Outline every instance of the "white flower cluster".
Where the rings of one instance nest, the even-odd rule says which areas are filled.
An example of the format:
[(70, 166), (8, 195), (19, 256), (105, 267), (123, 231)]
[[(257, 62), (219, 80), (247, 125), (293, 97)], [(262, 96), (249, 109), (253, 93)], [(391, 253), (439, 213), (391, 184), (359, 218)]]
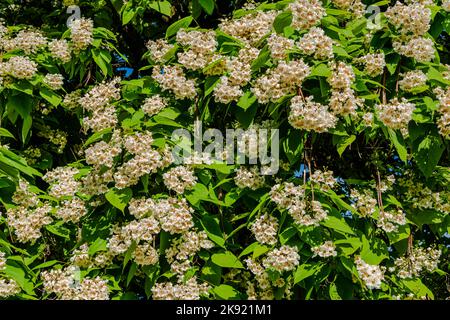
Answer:
[(333, 257), (337, 255), (336, 247), (332, 241), (326, 241), (321, 245), (310, 248), (313, 253), (313, 257), (318, 256), (324, 258), (329, 257)]
[(198, 283), (195, 278), (191, 278), (184, 284), (181, 283), (177, 284), (173, 284), (170, 282), (157, 283), (151, 288), (152, 294), (152, 298), (155, 300), (199, 300), (201, 296), (208, 296), (210, 287), (207, 283)]
[(130, 203), (130, 213), (135, 216), (141, 218), (146, 216), (153, 217), (158, 221), (162, 229), (172, 234), (181, 234), (186, 232), (193, 227), (192, 214), (194, 211), (187, 203), (186, 199), (179, 199), (171, 197), (170, 198), (157, 200), (149, 199), (132, 200)]
[(93, 255), (89, 255), (89, 246), (86, 242), (79, 247), (79, 248), (74, 250), (72, 255), (70, 261), (73, 265), (82, 268), (103, 268), (111, 264), (113, 256), (110, 252), (106, 251), (98, 251)]
[(380, 289), (382, 282), (384, 279), (384, 268), (377, 265), (371, 265), (367, 263), (358, 255), (355, 260), (356, 267), (359, 275), (369, 290), (376, 289)]
[(238, 101), (244, 93), (239, 85), (232, 84), (230, 78), (226, 76), (222, 76), (219, 81), (218, 84), (214, 87), (213, 94), (216, 102), (221, 102), (219, 103), (227, 104), (233, 101)]
[(429, 30), (430, 26), (431, 14), (431, 10), (423, 5), (419, 3), (414, 3), (406, 5), (400, 2), (396, 2), (394, 6), (388, 8), (385, 15), (390, 23), (394, 25), (401, 34), (408, 35), (422, 36)]
[(43, 82), (45, 84), (49, 87), (54, 90), (58, 90), (61, 89), (64, 83), (64, 77), (60, 74), (51, 74), (49, 73), (44, 77)]
[(445, 11), (450, 12), (450, 0), (443, 0), (441, 5), (442, 7)]
[(120, 88), (118, 85), (120, 82), (120, 78), (116, 77), (111, 82), (103, 82), (95, 86), (82, 97), (78, 102), (84, 110), (91, 112), (91, 116), (83, 118), (83, 125), (87, 128), (89, 128), (96, 132), (105, 129), (114, 127), (118, 123), (115, 107), (111, 105), (111, 101), (120, 99)]
[(385, 57), (384, 53), (371, 53), (360, 57), (353, 60), (355, 63), (363, 64), (365, 68), (364, 69), (365, 72), (370, 76), (374, 77), (382, 74), (385, 66), (386, 65), (385, 61)]
[(401, 186), (406, 188), (404, 195), (405, 199), (410, 202), (413, 208), (424, 209), (434, 209), (441, 212), (446, 213), (450, 213), (450, 191), (445, 190), (438, 192), (434, 192), (426, 186), (421, 182), (409, 178), (405, 178), (398, 181)]
[(290, 182), (285, 182), (282, 184), (277, 184), (273, 186), (270, 192), (271, 200), (277, 204), (279, 209), (286, 209), (297, 224), (307, 226), (315, 225), (316, 227), (319, 223), (327, 218), (327, 211), (323, 209), (322, 204), (318, 201), (306, 201), (305, 194), (305, 190), (303, 186), (296, 186)]
[(279, 248), (274, 249), (268, 253), (266, 257), (264, 258), (263, 263), (264, 267), (275, 270), (280, 272), (287, 271), (292, 271), (297, 267), (299, 263), (300, 257), (298, 253), (298, 248), (286, 245), (284, 245)]
[(165, 255), (168, 262), (171, 263), (176, 260), (181, 261), (187, 260), (194, 256), (198, 252), (202, 249), (210, 249), (214, 247), (214, 243), (209, 240), (206, 232), (193, 230), (185, 232), (179, 239), (175, 239), (171, 242), (171, 246), (165, 251)]
[(0, 37), (0, 48), (6, 51), (18, 50), (22, 50), (26, 55), (29, 55), (37, 52), (41, 48), (47, 45), (47, 40), (40, 31), (20, 30), (15, 37), (9, 39)]
[(6, 263), (7, 259), (5, 257), (5, 252), (0, 251), (0, 271), (3, 271), (6, 267)]
[(6, 213), (8, 226), (13, 229), (18, 241), (24, 243), (29, 242), (33, 243), (42, 236), (41, 228), (49, 224), (53, 221), (49, 214), (52, 208), (49, 204), (43, 204), (43, 205), (35, 208), (17, 207), (8, 209)]
[(157, 63), (160, 63), (165, 62), (165, 57), (174, 47), (174, 45), (168, 43), (167, 40), (163, 39), (158, 39), (155, 41), (151, 40), (147, 42), (146, 46), (149, 51), (151, 59)]
[(157, 94), (150, 97), (146, 98), (141, 108), (144, 112), (145, 113), (151, 116), (158, 114), (162, 110), (167, 107), (167, 99), (166, 99), (162, 97), (158, 94)]
[(329, 104), (329, 106), (332, 112), (337, 115), (355, 115), (357, 108), (363, 106), (363, 99), (357, 98), (353, 89), (349, 88), (355, 79), (355, 75), (351, 67), (341, 62), (330, 63), (332, 72), (330, 77), (327, 79), (332, 88), (332, 92)]
[(57, 208), (56, 215), (60, 218), (65, 222), (69, 222), (77, 223), (81, 218), (87, 214), (87, 209), (86, 209), (84, 201), (77, 197), (74, 197), (70, 200), (63, 200), (60, 207)]
[(20, 180), (17, 188), (12, 198), (13, 202), (19, 206), (15, 207), (11, 207), (6, 211), (7, 225), (13, 229), (18, 241), (23, 243), (27, 242), (31, 242), (33, 243), (42, 236), (41, 228), (51, 223), (53, 220), (50, 215), (52, 208), (48, 203), (42, 203), (38, 198), (36, 194), (29, 189), (29, 185), (25, 180)]
[(126, 137), (124, 141), (124, 146), (126, 150), (134, 156), (134, 157), (121, 165), (114, 174), (114, 178), (117, 188), (122, 189), (135, 184), (138, 182), (140, 177), (155, 172), (160, 168), (164, 168), (172, 162), (171, 152), (163, 151), (161, 155), (157, 150), (152, 148), (153, 139), (151, 132), (147, 131), (143, 133), (138, 132)]
[(433, 42), (431, 39), (422, 37), (415, 37), (406, 42), (397, 41), (393, 41), (392, 45), (395, 51), (402, 55), (416, 59), (419, 62), (428, 62), (432, 60), (435, 55), (435, 51)]
[(18, 284), (12, 279), (0, 279), (0, 298), (6, 298), (17, 295), (21, 290)]
[(349, 88), (355, 79), (355, 75), (351, 67), (340, 61), (336, 62), (329, 63), (332, 71), (331, 75), (328, 79), (328, 83), (331, 85), (332, 89), (345, 89)]
[(407, 278), (418, 277), (420, 276), (421, 272), (425, 271), (432, 272), (438, 267), (439, 259), (442, 253), (440, 249), (426, 248), (417, 247), (412, 250), (410, 254), (404, 257), (397, 258), (394, 262), (397, 273), (398, 276), (403, 279)]
[(109, 143), (102, 141), (96, 143), (91, 146), (85, 150), (85, 158), (87, 163), (99, 169), (103, 166), (110, 168), (114, 166), (114, 158), (122, 153), (122, 141), (119, 130), (115, 130), (111, 139)]
[(188, 69), (195, 70), (201, 69), (205, 67), (214, 60), (213, 55), (216, 49), (217, 43), (214, 31), (208, 31), (204, 32), (195, 30), (191, 31), (185, 31), (184, 29), (180, 29), (177, 33), (176, 38), (177, 42), (184, 47), (188, 47), (188, 51), (180, 52), (178, 54), (178, 62)]
[(365, 5), (359, 0), (332, 0), (331, 2), (338, 8), (344, 10), (350, 11), (353, 15), (357, 17), (361, 17), (364, 15), (365, 11)]
[(388, 127), (394, 129), (400, 129), (406, 127), (411, 119), (412, 119), (412, 115), (415, 108), (415, 105), (404, 98), (400, 100), (396, 97), (391, 100), (386, 104), (378, 104), (374, 106), (378, 114), (379, 119)]
[(81, 183), (75, 180), (74, 176), (78, 174), (79, 170), (75, 168), (71, 167), (58, 167), (48, 172), (43, 176), (43, 180), (51, 185), (48, 193), (52, 196), (59, 199), (68, 196), (74, 196), (76, 192), (80, 190)]
[(327, 132), (330, 128), (334, 128), (337, 122), (337, 118), (333, 114), (329, 112), (327, 106), (313, 101), (313, 97), (311, 96), (305, 98), (304, 100), (302, 96), (296, 96), (291, 100), (290, 111), (288, 120), (292, 127), (299, 129), (312, 130), (320, 133), (323, 132)]
[(282, 36), (281, 36), (274, 33), (268, 37), (267, 42), (272, 58), (278, 60), (282, 60), (286, 58), (287, 58), (287, 52), (288, 50), (292, 50), (294, 47), (294, 41), (290, 39), (288, 39)]
[(191, 79), (187, 79), (181, 67), (177, 66), (166, 66), (162, 67), (155, 67), (153, 70), (152, 77), (158, 82), (164, 92), (168, 90), (172, 91), (176, 98), (181, 100), (186, 98), (193, 99), (197, 95), (195, 85), (195, 81)]
[(289, 62), (281, 61), (278, 64), (276, 68), (267, 70), (265, 74), (256, 79), (255, 83), (251, 90), (262, 104), (270, 102), (274, 102), (286, 95), (296, 93), (297, 89), (303, 81), (310, 73), (310, 67), (301, 59), (299, 60), (294, 60)]
[(377, 200), (373, 198), (372, 192), (369, 190), (365, 189), (361, 192), (357, 191), (359, 190), (352, 189), (351, 192), (351, 197), (356, 201), (351, 205), (364, 217), (368, 217), (372, 216), (375, 211), (377, 204)]
[(13, 56), (6, 62), (0, 62), (0, 76), (4, 76), (9, 75), (17, 79), (28, 79), (28, 80), (33, 78), (37, 72), (37, 63), (33, 61), (27, 57), (21, 56)]
[(277, 242), (278, 224), (278, 220), (274, 217), (267, 214), (263, 214), (255, 220), (251, 227), (251, 231), (254, 235), (257, 241), (262, 244), (275, 245)]
[(311, 174), (310, 179), (312, 183), (316, 184), (314, 187), (315, 189), (317, 184), (320, 189), (321, 190), (326, 191), (332, 189), (336, 184), (336, 180), (334, 176), (333, 171), (327, 170), (328, 171), (316, 170)]
[(334, 57), (333, 50), (333, 41), (330, 37), (326, 36), (322, 28), (317, 27), (313, 27), (303, 36), (297, 44), (300, 50), (309, 55), (313, 55), (317, 59), (330, 59)]
[(12, 197), (12, 200), (15, 204), (20, 205), (27, 208), (36, 206), (39, 204), (39, 200), (37, 194), (31, 191), (29, 183), (26, 180), (20, 179), (15, 191)]
[(189, 190), (193, 188), (197, 182), (197, 178), (194, 174), (193, 170), (187, 167), (183, 166), (178, 166), (171, 169), (163, 174), (163, 181), (166, 187), (170, 190), (172, 190), (179, 194), (183, 194), (185, 190)]
[(73, 21), (70, 26), (71, 34), (71, 39), (74, 51), (78, 52), (85, 49), (92, 44), (93, 40), (93, 22), (91, 19), (81, 18)]
[(387, 211), (385, 210), (381, 210), (378, 218), (377, 225), (380, 228), (387, 232), (394, 232), (398, 230), (398, 226), (401, 225), (405, 225), (406, 223), (406, 217), (404, 212), (400, 209), (396, 209), (396, 210)]
[(297, 0), (291, 4), (287, 7), (292, 11), (293, 16), (292, 27), (296, 29), (308, 29), (318, 24), (320, 21), (326, 14), (325, 10), (322, 6), (322, 2), (318, 0)]
[(71, 49), (70, 49), (68, 41), (64, 39), (60, 40), (54, 40), (50, 41), (48, 45), (51, 54), (53, 58), (57, 59), (65, 63), (69, 62), (71, 59)]
[(259, 11), (247, 14), (237, 19), (228, 20), (224, 20), (219, 26), (220, 30), (252, 46), (257, 44), (262, 38), (270, 32), (272, 28), (273, 22), (278, 13), (277, 11), (267, 11), (265, 12)]
[(438, 128), (441, 135), (448, 139), (450, 136), (450, 87), (447, 87), (446, 91), (438, 87), (434, 91), (439, 101), (439, 106), (438, 111), (441, 116), (440, 117), (437, 122)]
[(405, 91), (412, 91), (414, 88), (426, 85), (427, 77), (421, 70), (413, 70), (400, 75), (404, 76), (403, 77), (398, 83), (401, 89)]
[(76, 268), (70, 266), (64, 269), (53, 269), (49, 271), (45, 271), (40, 274), (43, 281), (44, 290), (47, 292), (56, 294), (57, 298), (61, 300), (109, 300), (109, 290), (106, 279), (104, 280), (99, 277), (93, 278), (84, 278), (80, 280), (76, 281)]
[(249, 188), (253, 190), (257, 190), (263, 186), (265, 181), (264, 176), (260, 175), (258, 167), (254, 166), (249, 169), (245, 167), (241, 167), (236, 170), (236, 175), (234, 179), (236, 186), (242, 189)]

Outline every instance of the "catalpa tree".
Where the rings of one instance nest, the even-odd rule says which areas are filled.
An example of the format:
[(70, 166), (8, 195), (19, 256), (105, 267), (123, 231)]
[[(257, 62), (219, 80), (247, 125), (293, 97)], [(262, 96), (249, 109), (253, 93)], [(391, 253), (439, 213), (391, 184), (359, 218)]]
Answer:
[(371, 1), (351, 0), (291, 0), (258, 2), (199, 0), (185, 1), (121, 0), (75, 1), (29, 1), (7, 0), (0, 3), (0, 299), (444, 299), (448, 297), (450, 210), (449, 180), (450, 94), (450, 0)]

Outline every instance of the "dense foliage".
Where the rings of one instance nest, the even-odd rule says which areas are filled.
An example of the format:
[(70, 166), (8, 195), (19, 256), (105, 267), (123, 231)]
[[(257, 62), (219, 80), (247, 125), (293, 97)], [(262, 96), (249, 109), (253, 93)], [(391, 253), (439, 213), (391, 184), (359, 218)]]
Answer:
[[(369, 1), (353, 0), (290, 0), (262, 2), (198, 0), (187, 1), (119, 0), (81, 1), (7, 0), (0, 2), (0, 202), (0, 299), (445, 299), (449, 296), (450, 192), (449, 147), (450, 127), (450, 0)], [(252, 130), (279, 129), (279, 171), (263, 175), (267, 164), (233, 164), (227, 149), (215, 160), (207, 154), (191, 153), (188, 163), (175, 163), (173, 151), (179, 145), (189, 151), (194, 141), (173, 139), (176, 128), (194, 132), (196, 121), (201, 121), (203, 129), (242, 129), (244, 138), (236, 144), (248, 144), (247, 161), (257, 146), (251, 135)], [(277, 140), (272, 134), (265, 143), (275, 147)], [(204, 148), (215, 140), (205, 137)]]

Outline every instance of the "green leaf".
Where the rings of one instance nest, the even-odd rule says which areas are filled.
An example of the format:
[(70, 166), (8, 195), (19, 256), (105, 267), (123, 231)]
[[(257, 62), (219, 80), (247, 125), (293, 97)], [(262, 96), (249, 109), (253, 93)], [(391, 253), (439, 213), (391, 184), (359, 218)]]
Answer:
[(42, 97), (56, 107), (57, 106), (61, 103), (62, 99), (61, 96), (60, 96), (51, 90), (47, 89), (49, 88), (42, 87), (39, 92), (40, 96)]
[(34, 270), (35, 270), (47, 268), (55, 265), (56, 264), (60, 262), (57, 260), (49, 260), (51, 261), (47, 261), (36, 266), (31, 269)]
[(92, 54), (92, 56), (95, 62), (100, 68), (104, 76), (106, 76), (109, 74), (110, 64), (112, 59), (111, 58), (110, 54), (106, 50), (102, 50), (96, 49), (95, 48), (91, 50)]
[(305, 137), (305, 133), (299, 130), (291, 129), (288, 132), (287, 138), (283, 142), (283, 149), (288, 159), (290, 164), (295, 164), (299, 160), (302, 155), (304, 146)]
[(27, 164), (26, 160), (16, 155), (12, 152), (3, 147), (0, 147), (0, 163), (2, 163), (11, 167), (15, 168), (20, 171), (30, 176), (43, 176), (40, 172), (29, 166)]
[(191, 23), (193, 19), (191, 16), (189, 16), (175, 22), (168, 27), (166, 33), (166, 38), (169, 38), (177, 33), (180, 29), (185, 28), (187, 28)]
[(387, 128), (389, 134), (390, 140), (394, 145), (396, 149), (400, 159), (405, 162), (407, 161), (407, 149), (404, 141), (402, 136), (390, 128)]
[(442, 83), (448, 85), (450, 85), (450, 81), (446, 80), (444, 77), (441, 72), (432, 67), (430, 67), (427, 73), (427, 76), (429, 80), (434, 80)]
[(236, 256), (232, 253), (228, 251), (224, 252), (226, 253), (219, 253), (213, 254), (211, 258), (212, 262), (221, 267), (232, 268), (239, 268), (243, 269), (244, 267), (243, 265)]
[(22, 132), (21, 138), (22, 136), (22, 142), (25, 143), (27, 137), (30, 130), (32, 126), (32, 117), (33, 116), (29, 115), (24, 119), (21, 134)]
[(133, 19), (137, 12), (138, 11), (136, 7), (133, 7), (133, 3), (132, 2), (128, 2), (125, 6), (122, 12), (122, 25), (126, 25), (127, 24)]
[(281, 233), (279, 235), (280, 243), (283, 245), (287, 243), (296, 233), (297, 235), (297, 229), (294, 227), (290, 227), (286, 229)]
[(340, 232), (349, 234), (354, 235), (355, 235), (354, 231), (351, 228), (344, 219), (345, 218), (338, 218), (334, 216), (328, 216), (327, 220), (322, 221), (321, 224), (326, 227), (333, 229)]
[(214, 12), (215, 4), (214, 0), (198, 0), (201, 6), (208, 15), (210, 15)]
[(137, 269), (137, 264), (133, 262), (134, 263), (132, 263), (127, 276), (126, 285), (128, 287), (131, 281), (136, 273)]
[(414, 278), (416, 279), (404, 279), (401, 281), (403, 285), (411, 291), (415, 296), (420, 297), (428, 297), (432, 299), (434, 299), (434, 295), (433, 294), (429, 288), (425, 286), (419, 278)]
[(234, 300), (239, 298), (239, 293), (236, 289), (229, 285), (222, 284), (214, 288), (213, 291), (217, 296), (219, 299), (228, 300)]
[(122, 273), (123, 271), (130, 260), (131, 259), (134, 252), (137, 246), (136, 241), (133, 241), (132, 243), (125, 253), (123, 264), (123, 268)]
[(343, 138), (345, 139), (340, 139), (340, 140), (337, 146), (337, 149), (339, 156), (342, 156), (342, 154), (349, 145), (355, 141), (356, 137), (355, 135), (350, 135), (350, 136)]
[(309, 77), (315, 76), (328, 77), (331, 75), (331, 71), (327, 65), (322, 63), (313, 68), (311, 72), (308, 76)]
[(373, 265), (378, 265), (385, 259), (389, 258), (388, 254), (388, 250), (387, 246), (384, 241), (378, 238), (374, 238), (369, 241), (363, 234), (362, 239), (362, 243), (361, 258), (367, 263)]
[(218, 83), (220, 79), (220, 77), (218, 76), (210, 76), (205, 79), (204, 86), (204, 95), (205, 97), (212, 93), (215, 87)]
[(441, 157), (445, 149), (445, 148), (440, 137), (433, 134), (431, 134), (426, 136), (423, 140), (419, 142), (419, 138), (413, 145), (414, 152), (413, 153), (414, 157), (419, 168), (427, 179), (433, 172), (435, 168), (438, 164)]
[(420, 210), (414, 210), (407, 213), (407, 217), (418, 226), (421, 227), (425, 224), (427, 225), (438, 224), (442, 223), (444, 220), (446, 215), (443, 213), (434, 209), (424, 209)]
[(274, 30), (278, 33), (280, 34), (284, 32), (284, 28), (291, 25), (293, 17), (292, 11), (288, 10), (287, 11), (280, 13), (275, 19), (273, 23)]
[(131, 189), (129, 188), (121, 189), (113, 188), (106, 193), (105, 196), (109, 203), (123, 212), (126, 206), (132, 197), (133, 194)]
[(0, 128), (0, 136), (7, 137), (15, 139), (14, 135), (8, 131), (8, 130), (4, 128)]
[(240, 258), (253, 252), (254, 250), (259, 244), (258, 242), (253, 242), (253, 243), (249, 245), (243, 250), (239, 256), (239, 258)]
[(395, 74), (398, 64), (400, 60), (400, 55), (398, 54), (388, 54), (390, 55), (386, 55), (386, 66), (388, 70), (391, 75)]
[(265, 66), (270, 57), (270, 52), (267, 46), (262, 49), (261, 50), (257, 58), (252, 62), (251, 67), (252, 71), (256, 71)]
[(104, 135), (108, 134), (112, 132), (112, 128), (109, 128), (96, 132), (88, 138), (84, 144), (83, 143), (83, 148), (87, 147), (89, 145), (100, 140), (104, 137)]
[(24, 94), (18, 94), (16, 95), (9, 95), (6, 105), (7, 108), (10, 109), (14, 110), (16, 112), (24, 119), (30, 115), (32, 110), (32, 105), (33, 101), (32, 97), (28, 96)]
[(300, 265), (297, 269), (294, 275), (294, 284), (296, 284), (305, 279), (317, 273), (324, 265), (321, 263), (307, 263)]
[(253, 95), (251, 91), (247, 91), (239, 100), (237, 103), (238, 106), (245, 110), (246, 110), (250, 107), (255, 103), (257, 98), (255, 97), (257, 96)]
[(350, 238), (342, 239), (334, 241), (334, 243), (337, 247), (338, 249), (342, 251), (345, 256), (350, 256), (360, 248), (362, 244), (359, 238), (353, 237)]
[(210, 239), (220, 246), (224, 248), (225, 248), (225, 240), (223, 237), (223, 235), (219, 225), (218, 219), (211, 216), (204, 216), (200, 221), (202, 225), (204, 230), (207, 234)]
[(15, 81), (10, 84), (9, 85), (8, 87), (15, 90), (20, 91), (27, 94), (28, 95), (33, 95), (33, 85), (29, 82), (25, 80), (18, 80), (20, 81)]
[(329, 295), (332, 301), (333, 300), (342, 300), (342, 299), (339, 294), (335, 283), (332, 283), (329, 288)]
[(100, 251), (106, 251), (107, 249), (107, 241), (103, 239), (99, 238), (97, 238), (89, 247), (88, 254), (91, 256)]
[(51, 233), (55, 235), (59, 236), (68, 240), (70, 239), (70, 230), (62, 225), (61, 223), (56, 223), (58, 224), (44, 226), (46, 227), (44, 228)]
[(148, 6), (158, 12), (170, 17), (171, 15), (172, 17), (172, 6), (170, 2), (168, 1), (155, 1), (149, 4), (148, 5)]
[(34, 287), (32, 282), (28, 279), (27, 278), (26, 272), (20, 267), (16, 265), (13, 265), (8, 263), (3, 271), (7, 276), (15, 281), (27, 294), (34, 295), (34, 290), (33, 292)]

